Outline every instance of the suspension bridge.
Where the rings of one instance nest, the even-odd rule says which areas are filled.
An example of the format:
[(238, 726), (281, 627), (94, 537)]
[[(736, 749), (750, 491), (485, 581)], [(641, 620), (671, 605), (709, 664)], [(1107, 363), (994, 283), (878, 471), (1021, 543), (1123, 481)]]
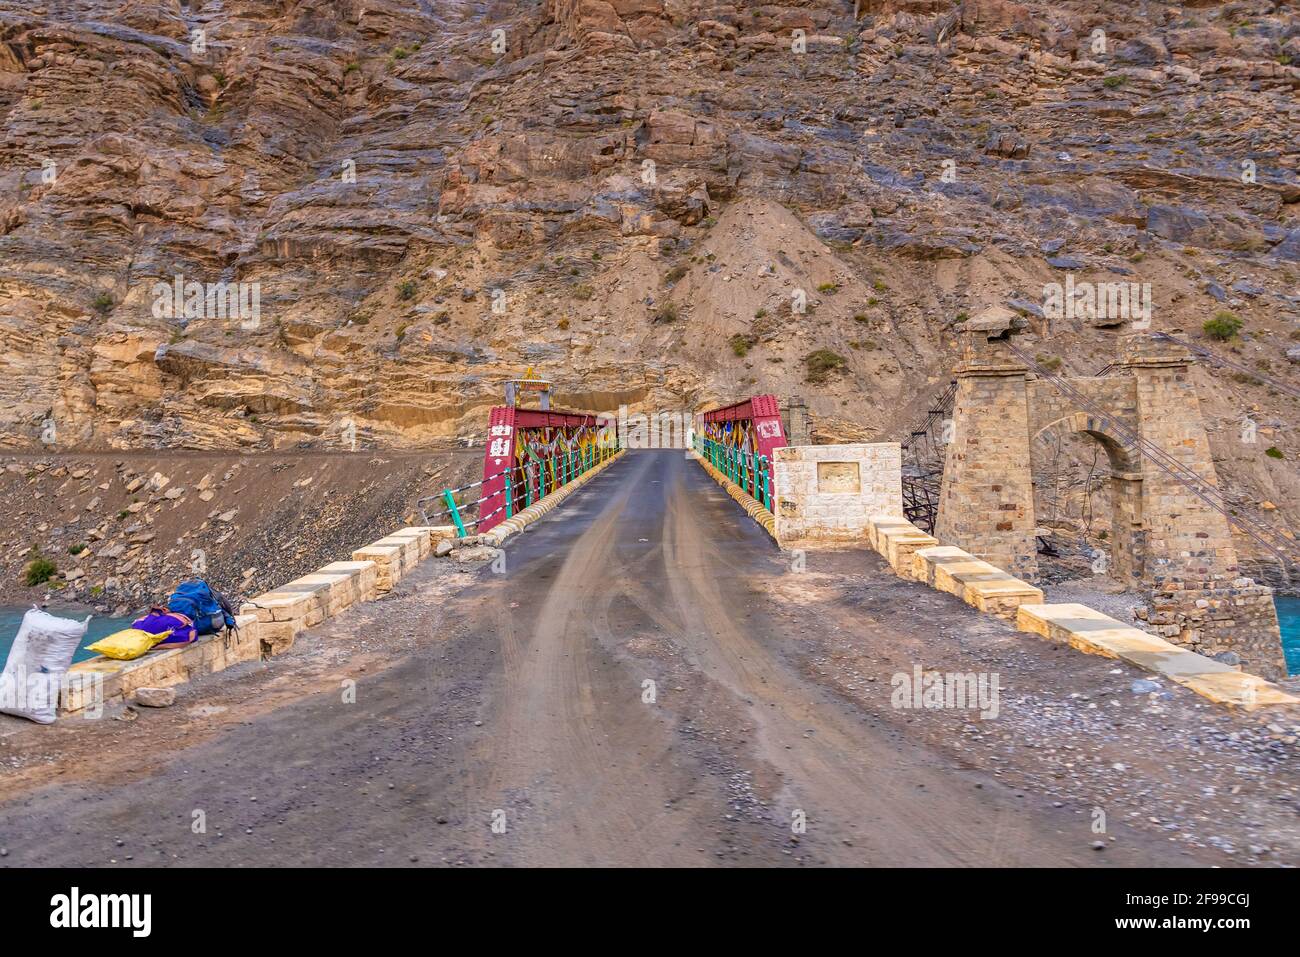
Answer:
[[(1050, 792), (1006, 788), (1007, 773), (1045, 781), (1060, 776), (1059, 752), (1087, 765), (1109, 766), (1110, 737), (1077, 733), (1097, 712), (1070, 711), (1081, 687), (1108, 693), (1117, 683), (1114, 660), (1053, 653), (1047, 641), (1010, 642), (966, 603), (900, 575), (861, 547), (824, 550), (798, 564), (734, 504), (770, 513), (789, 530), (821, 527), (856, 546), (861, 514), (902, 500), (900, 445), (792, 446), (778, 396), (755, 395), (699, 412), (684, 450), (630, 450), (616, 423), (590, 412), (552, 408), (547, 385), (531, 381), (487, 416), (481, 477), (423, 498), (426, 522), (484, 540), (574, 486), (563, 505), (481, 570), (429, 561), (418, 565), (380, 602), (360, 603), (301, 634), (292, 653), (260, 664), (252, 693), (233, 680), (207, 691), (207, 717), (180, 708), (143, 716), (131, 737), (110, 726), (92, 744), (99, 778), (93, 800), (58, 781), (0, 805), (0, 830), (42, 839), (10, 842), (10, 864), (112, 864), (125, 854), (185, 865), (297, 864), (712, 865), (1211, 865), (1221, 860), (1202, 843), (1176, 846), (1120, 803), (1102, 856), (1085, 811)], [(972, 396), (1031, 396), (1042, 413), (1111, 435), (1122, 468), (1142, 459), (1140, 441), (1124, 445), (1110, 402), (1072, 381), (1065, 383), (1097, 407), (1064, 412), (1067, 394), (1046, 377), (1035, 394), (1025, 363), (995, 343), (959, 366), (956, 386), (927, 413), (956, 429), (908, 444), (936, 482), (935, 529), (944, 529), (954, 484), (982, 502), (961, 443)], [(1155, 717), (1139, 706), (1116, 709), (1131, 747), (1160, 749), (1161, 760), (1123, 771), (1123, 793), (1157, 793), (1238, 840), (1229, 806), (1204, 795), (1206, 774), (1232, 775), (1248, 757), (1216, 741), (1168, 740), (1171, 721), (1204, 722), (1205, 714), (1174, 698)], [(956, 717), (996, 739), (1031, 732), (1040, 747), (1003, 751), (972, 734), (953, 735), (953, 711), (902, 710), (890, 686), (921, 666), (949, 675), (971, 671), (973, 653), (982, 668), (1068, 711), (1060, 720), (1007, 706), (995, 727), (975, 710)], [(870, 532), (913, 550), (929, 538), (936, 573), (997, 589), (1009, 577), (921, 534), (900, 519)], [(1168, 375), (1160, 357), (1100, 380), (1121, 391), (1125, 374)], [(194, 808), (206, 808), (220, 839), (196, 839), (188, 826)], [(138, 734), (148, 734), (159, 759), (140, 768)], [(116, 842), (86, 842), (111, 819)], [(296, 665), (312, 693), (287, 692)], [(233, 716), (218, 736), (192, 726)], [(1028, 437), (1034, 425), (1026, 412), (1013, 424)], [(1214, 678), (1243, 677), (1222, 665)], [(515, 399), (535, 392), (538, 408)]]
[[(891, 479), (889, 462), (874, 459), (884, 446), (790, 446), (778, 396), (756, 395), (698, 412), (686, 441), (704, 467), (783, 547), (802, 542), (861, 545), (870, 538), (872, 517), (901, 516), (918, 531), (1030, 584), (1037, 579), (1042, 543), (1034, 509), (1033, 449), (1040, 436), (1088, 436), (1105, 451), (1110, 467), (1110, 544), (1114, 576), (1163, 608), (1149, 625), (1199, 651), (1240, 651), (1272, 678), (1284, 673), (1271, 592), (1243, 577), (1234, 535), (1248, 542), (1289, 580), (1296, 558), (1295, 540), (1220, 489), (1188, 367), (1198, 357), (1234, 368), (1234, 364), (1165, 334), (1129, 336), (1121, 357), (1090, 376), (1065, 376), (1039, 362), (1010, 334), (971, 331), (953, 382), (929, 405), (924, 421), (901, 438), (898, 479)], [(624, 437), (609, 417), (551, 408), (549, 383), (527, 377), (511, 385), (507, 404), (490, 410), (481, 479), (421, 500), (426, 523), (449, 522), (458, 536), (484, 535), (604, 465), (623, 451)], [(518, 399), (536, 393), (540, 407), (525, 408)]]

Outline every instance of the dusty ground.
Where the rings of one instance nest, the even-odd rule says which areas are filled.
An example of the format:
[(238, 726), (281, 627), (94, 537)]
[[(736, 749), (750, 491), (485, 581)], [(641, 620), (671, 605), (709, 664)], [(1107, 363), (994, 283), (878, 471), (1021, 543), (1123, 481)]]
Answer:
[[(390, 597), (352, 611), (304, 636), (289, 656), (204, 679), (184, 689), (176, 708), (41, 729), (0, 718), (0, 844), (5, 865), (473, 864), (1274, 865), (1300, 862), (1297, 777), (1290, 765), (1293, 720), (1231, 715), (1178, 688), (1135, 686), (1142, 673), (1016, 633), (947, 596), (895, 579), (874, 557), (858, 552), (810, 553), (801, 571), (695, 466), (674, 452), (632, 454), (508, 546), (503, 573), (429, 561)], [(1002, 686), (998, 716), (984, 722), (972, 711), (894, 709), (890, 677), (918, 665), (947, 672), (997, 672)], [(193, 833), (196, 810), (206, 815), (206, 833)], [(356, 703), (345, 702), (348, 680), (356, 680)], [(807, 833), (791, 831), (801, 812)]]

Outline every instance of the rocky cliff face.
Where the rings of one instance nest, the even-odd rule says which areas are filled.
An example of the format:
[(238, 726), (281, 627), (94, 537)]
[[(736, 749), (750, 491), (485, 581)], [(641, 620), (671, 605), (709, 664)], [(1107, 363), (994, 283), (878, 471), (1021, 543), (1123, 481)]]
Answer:
[[(1065, 280), (1151, 283), (1154, 328), (1199, 336), (1203, 321), (1226, 309), (1245, 322), (1239, 338), (1216, 348), (1269, 375), (1294, 381), (1300, 253), (1296, 135), (1300, 110), (1300, 27), (1291, 4), (965, 0), (792, 0), (779, 4), (686, 0), (190, 0), (0, 0), (0, 443), (11, 448), (281, 448), (303, 444), (421, 447), (477, 433), (503, 379), (530, 366), (556, 380), (564, 405), (674, 409), (756, 391), (806, 395), (820, 435), (899, 438), (949, 376), (961, 318), (1008, 307), (1031, 318), (1036, 350), (1067, 373), (1087, 375), (1112, 358), (1123, 322), (1039, 319), (1044, 284)], [(1296, 401), (1246, 376), (1200, 372), (1222, 475), (1296, 524)], [(214, 283), (240, 284), (257, 309), (237, 316), (203, 294)], [(1238, 441), (1244, 417), (1258, 424), (1258, 442)]]

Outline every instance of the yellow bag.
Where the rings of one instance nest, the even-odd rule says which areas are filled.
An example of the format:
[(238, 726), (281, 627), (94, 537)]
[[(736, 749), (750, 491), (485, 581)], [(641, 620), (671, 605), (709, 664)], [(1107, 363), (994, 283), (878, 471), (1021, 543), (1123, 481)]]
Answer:
[(111, 634), (88, 646), (87, 650), (96, 652), (109, 658), (120, 660), (131, 660), (141, 657), (170, 635), (171, 631), (154, 634), (135, 628), (129, 628)]

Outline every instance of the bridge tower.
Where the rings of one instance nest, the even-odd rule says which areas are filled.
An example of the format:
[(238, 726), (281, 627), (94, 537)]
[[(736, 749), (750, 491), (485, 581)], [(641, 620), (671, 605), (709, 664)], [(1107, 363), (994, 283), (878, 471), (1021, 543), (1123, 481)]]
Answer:
[(981, 331), (967, 332), (963, 359), (955, 369), (957, 388), (934, 535), (943, 543), (954, 545), (1029, 582), (1037, 578), (1035, 523), (1030, 459), (1027, 366)]
[(957, 385), (934, 536), (1029, 581), (1037, 577), (1032, 455), (1034, 440), (1045, 433), (1086, 435), (1100, 444), (1110, 463), (1112, 518), (1111, 556), (1118, 578), (1152, 595), (1146, 618), (1158, 633), (1203, 654), (1234, 651), (1257, 673), (1272, 677), (1285, 674), (1276, 614), (1270, 591), (1242, 575), (1191, 373), (1192, 355), (1175, 343), (1143, 334), (1126, 337), (1116, 375), (1060, 378), (1033, 363), (1011, 342), (1007, 328), (968, 327), (963, 358), (955, 370)]

